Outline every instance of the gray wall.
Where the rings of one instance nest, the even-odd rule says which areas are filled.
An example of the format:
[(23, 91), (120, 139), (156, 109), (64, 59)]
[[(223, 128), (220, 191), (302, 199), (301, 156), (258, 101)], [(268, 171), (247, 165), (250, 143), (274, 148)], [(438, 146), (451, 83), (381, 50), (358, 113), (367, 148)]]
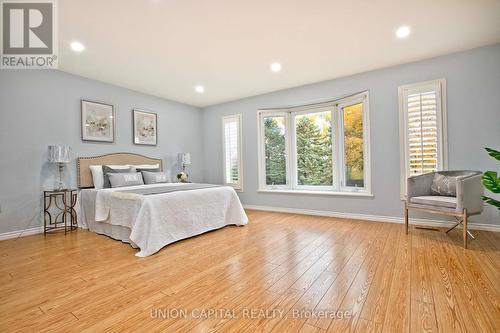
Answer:
[[(253, 97), (210, 107), (203, 109), (205, 165), (205, 181), (217, 183), (222, 181), (222, 161), (221, 116), (240, 113), (243, 117), (244, 192), (239, 194), (243, 204), (295, 208), (396, 217), (402, 214), (400, 195), (398, 99), (397, 90), (399, 85), (434, 79), (447, 78), (449, 169), (500, 170), (500, 164), (485, 153), (484, 146), (500, 149), (500, 44), (465, 52), (398, 66)], [(362, 91), (370, 90), (370, 118), (373, 198), (361, 198), (258, 193), (257, 144), (257, 123), (256, 110), (261, 108), (303, 104)], [(476, 217), (471, 221), (500, 224), (500, 213), (489, 206), (481, 216)]]
[[(202, 180), (203, 154), (201, 144), (201, 120), (200, 109), (95, 81), (57, 71), (47, 70), (1, 70), (0, 76), (0, 233), (36, 227), (42, 225), (41, 210), (41, 189), (53, 188), (56, 180), (57, 170), (55, 166), (47, 163), (47, 145), (60, 143), (70, 145), (73, 151), (73, 162), (66, 167), (66, 183), (76, 187), (76, 167), (75, 158), (79, 156), (90, 156), (114, 152), (133, 152), (164, 159), (166, 168), (174, 174), (180, 168), (177, 164), (177, 152), (191, 152), (192, 164), (188, 170), (193, 180)], [(99, 101), (115, 105), (116, 115), (116, 138), (114, 144), (96, 143), (85, 143), (81, 141), (80, 118), (80, 99)], [(132, 110), (135, 107), (153, 111), (158, 114), (159, 144), (155, 147), (137, 146), (132, 144)]]

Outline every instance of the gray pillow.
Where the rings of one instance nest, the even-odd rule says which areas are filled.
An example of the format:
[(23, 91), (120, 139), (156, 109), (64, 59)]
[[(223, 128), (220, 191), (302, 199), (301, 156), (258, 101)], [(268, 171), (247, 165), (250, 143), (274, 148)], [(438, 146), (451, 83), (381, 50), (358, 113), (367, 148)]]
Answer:
[(141, 172), (145, 171), (152, 172), (159, 172), (161, 171), (159, 167), (157, 168), (135, 168), (135, 167), (133, 168), (137, 171), (135, 172)]
[(442, 175), (438, 173), (435, 173), (431, 187), (431, 192), (433, 195), (444, 196), (449, 196), (456, 197), (456, 191), (457, 177), (453, 176), (448, 176)]
[(112, 188), (123, 187), (127, 186), (142, 185), (144, 184), (141, 173), (137, 172), (135, 173), (109, 173), (108, 175), (110, 183)]
[(111, 173), (128, 173), (132, 172), (132, 168), (124, 169), (114, 169), (108, 166), (104, 165), (102, 166), (103, 174), (103, 180), (104, 178), (103, 188), (111, 188), (110, 179), (109, 181), (108, 174)]
[(169, 183), (170, 182), (166, 173), (160, 172), (154, 172), (146, 171), (142, 170), (142, 176), (145, 184), (167, 183)]

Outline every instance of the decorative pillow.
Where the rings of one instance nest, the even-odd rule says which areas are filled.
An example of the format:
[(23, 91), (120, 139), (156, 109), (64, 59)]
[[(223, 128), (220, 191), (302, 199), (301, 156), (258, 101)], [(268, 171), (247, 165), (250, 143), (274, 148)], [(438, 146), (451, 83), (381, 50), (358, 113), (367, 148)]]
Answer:
[(433, 195), (446, 196), (451, 196), (456, 197), (456, 186), (458, 177), (452, 176), (448, 176), (442, 175), (438, 173), (435, 173), (431, 187), (431, 192)]
[(133, 169), (129, 166), (126, 167), (128, 168), (113, 168), (109, 166), (105, 165), (102, 166), (103, 176), (103, 188), (110, 188), (111, 186), (110, 181), (108, 175), (111, 173), (131, 173)]
[(168, 175), (166, 173), (160, 172), (154, 172), (146, 171), (142, 170), (142, 176), (145, 184), (167, 183), (169, 183)]
[(112, 188), (123, 187), (127, 186), (142, 185), (144, 184), (141, 174), (141, 173), (137, 172), (135, 173), (108, 173), (108, 177)]
[[(102, 189), (104, 186), (104, 177), (102, 165), (90, 165), (89, 167), (91, 171), (94, 187), (96, 189)], [(112, 168), (113, 169), (127, 169), (131, 168), (127, 165), (109, 165), (108, 167)]]

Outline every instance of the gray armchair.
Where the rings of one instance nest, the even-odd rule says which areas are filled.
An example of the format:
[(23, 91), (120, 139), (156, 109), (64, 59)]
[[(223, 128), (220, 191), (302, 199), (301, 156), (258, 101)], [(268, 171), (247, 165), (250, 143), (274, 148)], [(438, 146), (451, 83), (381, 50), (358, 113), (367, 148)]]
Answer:
[(431, 190), (435, 172), (425, 174), (408, 178), (407, 183), (407, 197), (405, 205), (405, 219), (406, 233), (408, 234), (409, 223), (408, 220), (408, 211), (411, 209), (452, 216), (456, 218), (456, 224), (445, 232), (449, 232), (459, 225), (463, 226), (463, 240), (464, 248), (467, 248), (467, 235), (474, 237), (467, 228), (468, 216), (479, 214), (483, 211), (483, 203), (482, 198), (483, 188), (481, 182), (481, 177), (482, 173), (478, 171), (465, 171), (441, 171), (436, 173), (446, 176), (457, 177), (456, 184), (456, 196), (444, 196), (434, 195)]

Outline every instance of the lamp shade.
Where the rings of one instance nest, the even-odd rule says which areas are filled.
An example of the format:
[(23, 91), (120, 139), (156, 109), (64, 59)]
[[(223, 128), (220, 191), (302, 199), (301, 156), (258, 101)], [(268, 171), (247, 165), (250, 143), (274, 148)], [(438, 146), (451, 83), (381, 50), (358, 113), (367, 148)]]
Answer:
[(71, 149), (69, 146), (57, 145), (50, 145), (52, 146), (48, 146), (48, 159), (50, 163), (70, 163), (71, 159)]
[(180, 153), (179, 155), (181, 163), (185, 165), (189, 165), (191, 164), (190, 153)]

